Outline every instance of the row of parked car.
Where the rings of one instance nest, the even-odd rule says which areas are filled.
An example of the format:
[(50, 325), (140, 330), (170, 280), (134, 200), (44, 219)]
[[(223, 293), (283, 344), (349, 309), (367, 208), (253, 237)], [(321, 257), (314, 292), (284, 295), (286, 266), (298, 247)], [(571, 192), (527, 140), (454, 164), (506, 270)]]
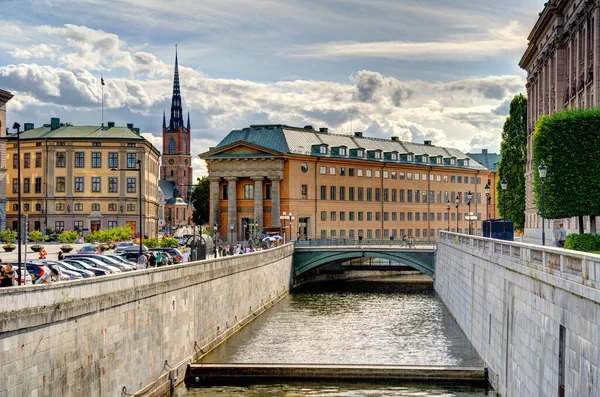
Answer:
[[(28, 284), (36, 283), (46, 272), (50, 273), (53, 269), (58, 275), (58, 280), (65, 281), (132, 271), (136, 269), (136, 263), (139, 256), (139, 245), (126, 243), (113, 253), (102, 253), (97, 246), (91, 245), (84, 246), (77, 254), (66, 256), (61, 260), (46, 259), (30, 260), (23, 264), (27, 268), (23, 270), (20, 278), (18, 274), (16, 279), (21, 278), (21, 283)], [(159, 252), (168, 258), (167, 265), (182, 263), (183, 255), (177, 248), (157, 248), (152, 250), (155, 254)], [(142, 247), (142, 251), (148, 255), (150, 252), (146, 247)], [(17, 269), (17, 263), (13, 263), (15, 270)]]

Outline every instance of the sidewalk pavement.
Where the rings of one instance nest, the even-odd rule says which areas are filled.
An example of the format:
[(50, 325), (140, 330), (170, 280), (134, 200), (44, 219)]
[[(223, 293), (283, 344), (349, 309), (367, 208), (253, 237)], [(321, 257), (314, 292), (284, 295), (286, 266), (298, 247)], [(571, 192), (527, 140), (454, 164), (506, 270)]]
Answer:
[[(60, 251), (60, 247), (64, 244), (57, 242), (50, 242), (42, 244), (47, 252), (47, 259), (57, 259), (58, 253)], [(22, 244), (22, 260), (39, 259), (39, 255), (37, 252), (33, 252), (30, 247), (35, 243), (28, 243), (26, 246)], [(18, 261), (18, 252), (17, 248), (11, 252), (4, 252), (0, 246), (0, 258), (3, 262), (12, 261)], [(75, 253), (78, 249), (87, 244), (69, 244), (76, 248), (70, 253)]]

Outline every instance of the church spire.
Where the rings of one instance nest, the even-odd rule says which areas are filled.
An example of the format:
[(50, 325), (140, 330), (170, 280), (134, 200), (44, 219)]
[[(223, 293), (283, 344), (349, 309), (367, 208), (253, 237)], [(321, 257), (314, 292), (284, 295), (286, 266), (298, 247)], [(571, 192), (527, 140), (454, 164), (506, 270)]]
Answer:
[(163, 110), (163, 124), (162, 128), (166, 130), (166, 116), (164, 108)]
[(187, 131), (189, 132), (191, 131), (190, 124), (190, 116), (189, 111), (188, 109), (187, 120)]
[(174, 74), (173, 91), (171, 109), (171, 114), (169, 128), (170, 131), (177, 131), (180, 127), (183, 128), (184, 127), (180, 88), (179, 73), (178, 67), (178, 63), (177, 44), (176, 47)]

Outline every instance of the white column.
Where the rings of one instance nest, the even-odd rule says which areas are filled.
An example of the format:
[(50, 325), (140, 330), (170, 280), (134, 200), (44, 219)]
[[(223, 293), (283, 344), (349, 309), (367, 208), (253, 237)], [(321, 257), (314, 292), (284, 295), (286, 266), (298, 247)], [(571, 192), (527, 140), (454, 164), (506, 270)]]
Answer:
[(279, 216), (281, 211), (280, 200), (280, 178), (270, 178), (272, 182), (271, 191), (271, 227), (281, 227)]
[(237, 178), (235, 177), (226, 178), (228, 182), (228, 216), (227, 220), (228, 240), (231, 242), (237, 242), (237, 202), (236, 193), (237, 185), (236, 187)]

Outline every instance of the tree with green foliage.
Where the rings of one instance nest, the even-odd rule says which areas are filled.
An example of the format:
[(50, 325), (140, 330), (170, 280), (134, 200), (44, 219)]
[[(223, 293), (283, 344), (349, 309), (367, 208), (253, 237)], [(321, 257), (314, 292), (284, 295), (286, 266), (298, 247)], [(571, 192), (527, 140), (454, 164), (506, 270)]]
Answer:
[(600, 156), (600, 108), (568, 110), (548, 116), (544, 115), (538, 120), (533, 138), (533, 147), (534, 185), (535, 197), (539, 213), (541, 214), (541, 182), (537, 168), (543, 160), (548, 169), (545, 181), (545, 216), (549, 219), (567, 218), (576, 216), (580, 218), (580, 233), (583, 233), (583, 216), (590, 216), (592, 228), (591, 233), (595, 235), (595, 216), (600, 214), (600, 200), (596, 199), (600, 188), (600, 177), (599, 179), (600, 164), (597, 160)]
[(510, 106), (509, 115), (505, 121), (502, 134), (501, 151), (502, 158), (500, 162), (499, 167), (496, 190), (498, 196), (496, 203), (503, 203), (503, 192), (500, 185), (500, 182), (504, 177), (508, 183), (508, 189), (506, 193), (506, 214), (504, 214), (504, 204), (499, 206), (501, 216), (514, 221), (514, 226), (516, 230), (523, 230), (525, 223), (525, 174), (527, 159), (527, 99), (523, 94), (519, 94), (512, 99)]
[(177, 248), (179, 245), (177, 239), (176, 239), (172, 237), (165, 237), (167, 238), (163, 238), (160, 243), (160, 246), (164, 248)]
[(197, 179), (197, 184), (192, 191), (190, 197), (190, 201), (194, 208), (193, 213), (193, 222), (196, 224), (204, 224), (209, 222), (210, 189), (210, 182), (206, 176)]
[(58, 236), (58, 240), (63, 243), (67, 244), (71, 244), (78, 240), (79, 234), (77, 233), (79, 232), (66, 230), (61, 232)]
[(10, 245), (10, 244), (14, 243), (17, 238), (17, 232), (8, 229), (0, 232), (0, 238), (6, 243)]

